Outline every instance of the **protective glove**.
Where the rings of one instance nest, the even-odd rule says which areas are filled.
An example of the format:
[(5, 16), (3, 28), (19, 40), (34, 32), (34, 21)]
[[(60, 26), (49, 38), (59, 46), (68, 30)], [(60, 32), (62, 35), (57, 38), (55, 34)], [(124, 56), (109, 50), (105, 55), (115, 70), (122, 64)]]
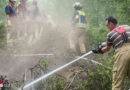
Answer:
[(103, 48), (102, 44), (98, 44), (97, 48), (93, 49), (92, 52), (95, 53), (99, 54), (99, 53), (103, 54), (104, 53), (100, 50)]
[(10, 20), (7, 21), (7, 26), (10, 27), (12, 26), (12, 24)]

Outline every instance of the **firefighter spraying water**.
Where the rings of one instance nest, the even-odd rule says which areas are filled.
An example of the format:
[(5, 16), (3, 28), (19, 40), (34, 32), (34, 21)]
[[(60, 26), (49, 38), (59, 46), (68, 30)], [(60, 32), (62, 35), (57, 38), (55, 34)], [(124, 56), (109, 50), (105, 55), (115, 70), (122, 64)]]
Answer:
[[(83, 7), (80, 2), (76, 2), (74, 5), (75, 12), (74, 13), (72, 20), (72, 24), (73, 28), (72, 32), (73, 36), (72, 34), (73, 37), (71, 37), (73, 42), (74, 42), (75, 47), (76, 51), (76, 54), (79, 55), (83, 54), (83, 53), (87, 52), (87, 48), (86, 35), (86, 25), (87, 21), (85, 12), (82, 10)], [(80, 44), (82, 44), (83, 47), (84, 45), (84, 50), (82, 46), (82, 49)]]
[(130, 78), (130, 55), (129, 57), (130, 49), (130, 26), (126, 25), (117, 25), (118, 23), (117, 19), (115, 17), (111, 16), (110, 15), (107, 19), (106, 17), (106, 25), (110, 31), (107, 35), (107, 45), (104, 47), (103, 47), (100, 45), (98, 45), (98, 48), (93, 50), (92, 49), (93, 53), (97, 53), (97, 54), (101, 53), (102, 54), (110, 50), (111, 46), (115, 47), (114, 48), (115, 54), (115, 59), (113, 69), (113, 75), (112, 80), (113, 78), (112, 86), (112, 90), (122, 90), (124, 82), (126, 77), (128, 76), (129, 80)]
[[(64, 65), (58, 68), (51, 72), (46, 74), (30, 83), (24, 86), (23, 89), (25, 89), (29, 87), (43, 79), (44, 79), (53, 74), (73, 63), (90, 54), (95, 53), (99, 54), (99, 53), (103, 54), (105, 52), (109, 51), (112, 45), (113, 45), (113, 46), (115, 50), (115, 55), (116, 53), (113, 73), (113, 79), (112, 90), (122, 90), (123, 84), (126, 76), (128, 76), (130, 79), (129, 75), (130, 77), (130, 69), (129, 71), (130, 67), (129, 68), (130, 64), (130, 59), (129, 55), (130, 51), (129, 48), (130, 46), (129, 41), (129, 37), (130, 27), (127, 25), (125, 25), (117, 26), (117, 19), (112, 16), (111, 16), (106, 19), (106, 26), (110, 29), (110, 33), (108, 33), (107, 38), (107, 42), (106, 46), (105, 46), (101, 44), (98, 45), (98, 47), (76, 59), (72, 60), (71, 62)], [(114, 42), (116, 43), (113, 43)]]
[[(78, 2), (76, 2), (74, 6), (75, 12), (75, 13), (73, 17), (72, 23), (74, 30), (75, 35), (74, 42), (76, 49), (77, 56), (78, 55), (82, 55), (80, 56), (79, 56), (68, 63), (63, 65), (60, 67), (50, 72), (31, 82), (27, 84), (26, 84), (21, 88), (18, 90), (25, 89), (26, 89), (34, 85), (40, 81), (45, 79), (59, 71), (80, 60), (81, 59), (88, 60), (84, 57), (86, 57), (91, 54), (95, 53), (96, 54), (102, 54), (110, 50), (111, 46), (115, 47), (114, 48), (115, 54), (115, 58), (113, 72), (112, 90), (121, 90), (123, 86), (125, 79), (125, 78), (127, 75), (130, 79), (130, 55), (129, 57), (130, 49), (130, 43), (129, 45), (130, 39), (130, 26), (126, 25), (117, 25), (118, 23), (116, 18), (112, 16), (108, 17), (106, 20), (106, 25), (110, 31), (107, 36), (107, 39), (106, 44), (100, 44), (94, 49), (85, 54), (84, 55), (80, 49), (79, 40), (79, 38), (83, 37), (82, 43), (83, 42), (85, 48), (85, 52), (87, 51), (86, 36), (86, 31), (85, 33), (86, 27), (85, 23), (86, 24), (87, 23), (86, 16), (84, 11), (82, 11), (82, 5)], [(40, 32), (41, 34), (40, 30), (44, 28), (43, 25), (44, 22), (48, 23), (49, 24), (44, 26), (51, 26), (49, 20), (46, 22), (48, 20), (42, 22), (40, 22), (42, 20), (37, 21), (39, 22), (38, 24), (33, 20), (37, 19), (37, 16), (40, 15), (36, 0), (33, 0), (33, 1), (30, 7), (27, 10), (24, 4), (24, 1), (26, 0), (20, 0), (20, 3), (17, 8), (18, 10), (18, 14), (15, 6), (16, 0), (9, 0), (9, 3), (5, 8), (6, 17), (7, 21), (6, 23), (8, 27), (7, 26), (8, 31), (7, 29), (8, 36), (7, 34), (7, 39), (13, 39), (15, 42), (15, 39), (18, 39), (19, 32), (13, 30), (20, 30), (16, 27), (18, 26), (16, 22), (15, 21), (16, 16), (19, 15), (23, 17), (24, 17), (25, 12), (27, 13), (30, 24), (31, 25), (26, 25), (26, 23), (21, 24), (26, 28), (26, 30), (21, 36), (22, 37), (28, 37), (28, 39), (25, 39), (25, 41), (30, 43), (31, 46), (32, 44), (32, 42), (36, 36), (41, 36), (35, 34), (38, 32), (36, 31)], [(55, 55), (53, 54), (29, 54), (19, 54), (15, 53), (17, 54), (11, 54), (12, 56), (19, 57), (26, 57), (43, 56), (48, 55), (46, 56)], [(104, 66), (103, 64), (96, 61), (90, 59), (90, 61), (91, 61), (99, 65)], [(4, 87), (3, 86), (3, 80), (4, 79), (0, 78), (0, 88)], [(39, 30), (35, 31), (37, 27), (39, 27), (40, 24), (40, 26)], [(45, 46), (46, 43), (43, 44), (42, 47)], [(32, 30), (31, 32), (27, 30)], [(23, 27), (21, 30), (24, 30)], [(47, 38), (50, 36), (48, 35), (47, 34), (48, 37)], [(47, 15), (42, 15), (45, 16)], [(54, 40), (53, 38), (52, 41)]]

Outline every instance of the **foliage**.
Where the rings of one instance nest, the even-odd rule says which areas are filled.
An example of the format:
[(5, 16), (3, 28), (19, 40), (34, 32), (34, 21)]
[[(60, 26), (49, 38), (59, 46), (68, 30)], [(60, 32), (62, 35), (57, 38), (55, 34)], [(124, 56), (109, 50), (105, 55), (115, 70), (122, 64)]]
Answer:
[(123, 90), (129, 90), (130, 88), (130, 81), (127, 77), (124, 85)]
[(53, 77), (49, 79), (48, 84), (49, 85), (47, 90), (63, 90), (66, 84), (65, 79), (63, 76), (59, 75), (57, 75), (53, 76)]
[(50, 63), (49, 61), (44, 59), (43, 57), (40, 61), (41, 66), (43, 69), (45, 73), (47, 70), (47, 68)]
[[(86, 81), (87, 87), (88, 88), (91, 90), (94, 90), (92, 89), (97, 90), (111, 90), (112, 80), (111, 76), (112, 78), (112, 68), (109, 66), (112, 66), (113, 57), (111, 56), (107, 58), (110, 59), (106, 61), (105, 59), (105, 64), (104, 65), (106, 66), (100, 66), (98, 67), (96, 72), (94, 72), (91, 70), (89, 70), (88, 80)], [(102, 58), (100, 58), (100, 61), (104, 61), (104, 59)]]
[(119, 18), (119, 23), (122, 24), (126, 24), (130, 25), (130, 0), (113, 0), (117, 2), (116, 3), (121, 7), (118, 9), (117, 17)]
[(88, 26), (87, 29), (87, 35), (88, 41), (86, 42), (89, 42), (90, 46), (95, 47), (96, 47), (96, 45), (105, 41), (106, 41), (106, 36), (109, 30), (105, 27), (104, 26), (96, 27), (92, 27)]
[[(9, 89), (9, 90), (18, 90), (18, 87), (21, 87), (21, 85), (23, 85), (24, 82), (24, 80), (20, 80), (19, 82), (18, 80), (12, 80), (10, 82), (11, 83), (11, 89)], [(8, 89), (7, 90), (8, 90)]]
[(6, 21), (5, 20), (5, 7), (7, 3), (6, 0), (0, 0), (0, 20)]
[[(112, 68), (114, 59), (113, 55), (109, 55), (109, 57), (106, 53), (105, 57), (100, 58), (102, 57), (97, 58), (96, 56), (96, 61), (103, 63), (103, 65), (89, 64), (91, 68), (92, 67), (96, 67), (95, 69), (89, 68), (85, 69), (86, 63), (84, 62), (80, 62), (78, 65), (79, 69), (79, 73), (75, 74), (73, 74), (72, 78), (74, 78), (73, 81), (69, 83), (70, 82), (66, 82), (66, 78), (62, 75), (57, 74), (54, 76), (46, 80), (46, 83), (49, 83), (46, 85), (46, 89), (49, 90), (62, 90), (68, 85), (70, 86), (66, 89), (69, 90), (78, 90), (76, 89), (81, 90), (87, 90), (85, 89), (90, 90), (111, 90), (112, 86)], [(127, 79), (126, 84), (127, 85), (124, 85), (125, 90), (127, 90), (129, 87), (129, 82)], [(73, 79), (70, 78), (70, 80), (71, 80)], [(77, 70), (78, 72), (78, 67)], [(87, 74), (82, 74), (85, 73)]]
[(0, 46), (1, 47), (5, 46), (6, 42), (6, 28), (4, 22), (0, 21), (0, 43), (1, 41)]
[(49, 67), (47, 66), (51, 63), (47, 60), (45, 60), (43, 59), (45, 58), (41, 59), (41, 63), (42, 67)]
[[(109, 90), (111, 89), (112, 81), (111, 83), (112, 79), (112, 69), (113, 57), (111, 56), (107, 56), (104, 58), (97, 58), (97, 62), (98, 61), (102, 62), (105, 66), (99, 66), (94, 64), (90, 64), (91, 67), (98, 67), (93, 70), (94, 69), (90, 68), (85, 69), (86, 63), (84, 62), (80, 62), (78, 65), (79, 69), (75, 71), (77, 71), (79, 70), (79, 73), (75, 74), (73, 74), (72, 78), (74, 78), (72, 82), (70, 81), (70, 86), (66, 89), (69, 90), (73, 89), (84, 90)], [(68, 82), (66, 82), (66, 78), (62, 75), (56, 74), (56, 75), (46, 80), (47, 85), (45, 85), (47, 86), (43, 88), (46, 88), (48, 90), (63, 90), (66, 86), (67, 84), (68, 86)], [(71, 81), (72, 79), (70, 78)], [(106, 60), (107, 58), (107, 62)], [(85, 73), (87, 74), (84, 74)]]

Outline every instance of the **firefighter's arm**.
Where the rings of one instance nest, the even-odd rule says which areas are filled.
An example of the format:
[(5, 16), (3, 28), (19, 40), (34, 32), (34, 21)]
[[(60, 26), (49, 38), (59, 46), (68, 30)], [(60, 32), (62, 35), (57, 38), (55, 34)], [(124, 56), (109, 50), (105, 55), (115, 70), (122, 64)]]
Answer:
[(73, 20), (72, 23), (72, 24), (76, 24), (77, 20), (78, 22), (79, 16), (80, 15), (76, 15)]
[(7, 21), (7, 26), (12, 26), (11, 19), (10, 21), (10, 17), (7, 13), (6, 15)]
[(103, 53), (108, 52), (111, 48), (111, 46), (106, 46), (101, 49), (101, 50)]
[(99, 54), (100, 52), (102, 54), (110, 50), (111, 46), (105, 46), (102, 44), (98, 44), (97, 48), (93, 49), (92, 52), (95, 53)]

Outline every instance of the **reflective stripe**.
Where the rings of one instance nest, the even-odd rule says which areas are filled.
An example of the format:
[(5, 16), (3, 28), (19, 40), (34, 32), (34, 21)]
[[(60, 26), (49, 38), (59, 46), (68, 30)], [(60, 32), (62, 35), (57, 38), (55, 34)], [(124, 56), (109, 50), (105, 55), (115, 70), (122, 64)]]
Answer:
[(79, 20), (77, 26), (78, 27), (85, 28), (86, 27), (85, 22), (85, 12), (81, 11), (78, 11), (79, 16)]
[(78, 11), (79, 15), (81, 15), (85, 16), (85, 12), (81, 11)]

